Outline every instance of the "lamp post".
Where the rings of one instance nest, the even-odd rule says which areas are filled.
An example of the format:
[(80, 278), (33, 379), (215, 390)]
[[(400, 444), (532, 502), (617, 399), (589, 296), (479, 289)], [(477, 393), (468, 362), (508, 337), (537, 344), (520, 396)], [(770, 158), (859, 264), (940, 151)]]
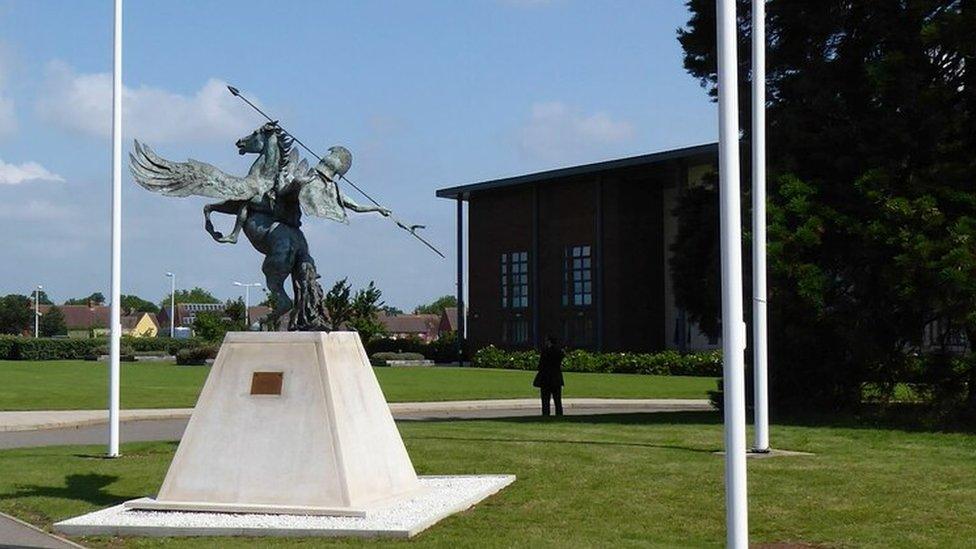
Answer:
[(37, 338), (39, 337), (39, 319), (40, 315), (39, 310), (39, 292), (43, 289), (43, 285), (37, 285), (35, 290), (34, 309), (34, 337)]
[(245, 288), (245, 314), (247, 330), (250, 331), (251, 327), (251, 324), (249, 312), (249, 291), (252, 286), (256, 288), (262, 286), (262, 284), (258, 282), (252, 283), (243, 283), (236, 281), (232, 282), (236, 286)]
[(166, 272), (164, 276), (171, 278), (171, 295), (170, 320), (170, 332), (169, 334), (170, 338), (175, 338), (175, 300), (176, 278), (175, 274), (171, 272)]

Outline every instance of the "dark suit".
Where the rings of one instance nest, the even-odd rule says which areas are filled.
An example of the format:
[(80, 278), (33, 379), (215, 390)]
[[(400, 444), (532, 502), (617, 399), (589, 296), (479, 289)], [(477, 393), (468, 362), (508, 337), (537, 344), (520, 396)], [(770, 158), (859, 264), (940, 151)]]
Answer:
[(556, 415), (563, 415), (561, 396), (561, 389), (564, 383), (561, 367), (564, 354), (557, 346), (548, 346), (541, 352), (538, 371), (533, 384), (540, 389), (542, 405), (542, 413), (545, 417), (550, 415), (550, 399), (555, 402)]

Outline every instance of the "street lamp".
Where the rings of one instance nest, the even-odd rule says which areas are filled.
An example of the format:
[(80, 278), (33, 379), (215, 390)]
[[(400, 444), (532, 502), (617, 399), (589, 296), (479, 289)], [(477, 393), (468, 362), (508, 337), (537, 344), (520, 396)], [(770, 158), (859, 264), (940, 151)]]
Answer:
[(236, 286), (245, 288), (245, 313), (247, 329), (249, 331), (251, 328), (251, 324), (249, 312), (249, 291), (252, 286), (256, 288), (262, 286), (262, 284), (258, 282), (252, 283), (243, 283), (236, 281), (232, 282)]
[(164, 276), (171, 278), (171, 299), (170, 322), (170, 331), (169, 335), (171, 338), (175, 338), (175, 299), (176, 277), (174, 273), (170, 272), (166, 272)]
[(35, 292), (34, 306), (35, 311), (34, 320), (34, 337), (37, 338), (39, 337), (39, 319), (40, 315), (39, 310), (39, 292), (44, 289), (42, 285), (37, 285)]

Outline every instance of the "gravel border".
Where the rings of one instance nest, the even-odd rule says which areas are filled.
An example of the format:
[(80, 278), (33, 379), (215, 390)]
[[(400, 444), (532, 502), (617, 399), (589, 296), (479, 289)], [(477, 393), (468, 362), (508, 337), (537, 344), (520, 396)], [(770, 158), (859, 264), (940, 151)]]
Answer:
[(418, 478), (425, 490), (418, 494), (370, 511), (363, 517), (312, 516), (163, 511), (147, 511), (126, 509), (122, 504), (55, 523), (54, 528), (59, 532), (73, 536), (107, 535), (118, 536), (265, 536), (288, 537), (384, 537), (407, 538), (412, 537), (446, 517), (470, 507), (501, 490), (515, 481), (515, 475), (461, 475), (457, 476), (422, 476)]

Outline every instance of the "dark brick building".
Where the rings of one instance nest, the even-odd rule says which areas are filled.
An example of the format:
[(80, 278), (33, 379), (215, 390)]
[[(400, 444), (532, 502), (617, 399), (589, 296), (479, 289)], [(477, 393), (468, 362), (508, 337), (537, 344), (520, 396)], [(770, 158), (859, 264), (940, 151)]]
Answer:
[[(471, 349), (491, 344), (514, 348), (538, 346), (546, 335), (553, 334), (568, 346), (601, 350), (649, 351), (670, 348), (709, 348), (719, 343), (705, 339), (674, 305), (669, 272), (669, 249), (676, 227), (672, 212), (679, 189), (699, 181), (717, 164), (717, 144), (704, 145), (437, 190), (437, 196), (458, 201), (458, 244), (463, 242), (462, 223), (464, 201), (468, 203), (468, 300), (466, 314), (459, 312), (459, 321), (467, 319), (466, 338)], [(459, 293), (463, 295), (462, 261), (459, 254)]]

